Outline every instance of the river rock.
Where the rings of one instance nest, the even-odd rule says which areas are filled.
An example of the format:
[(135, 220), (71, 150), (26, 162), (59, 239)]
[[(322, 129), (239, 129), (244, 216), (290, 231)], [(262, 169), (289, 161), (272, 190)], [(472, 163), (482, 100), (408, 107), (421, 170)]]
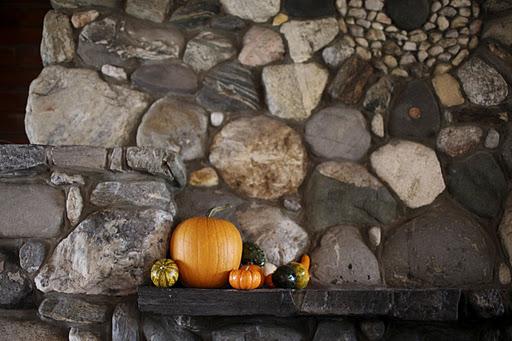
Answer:
[(371, 140), (371, 136), (366, 126), (366, 121), (363, 115), (357, 110), (341, 106), (331, 107), (322, 110), (309, 119), (305, 127), (305, 138), (315, 154), (321, 157), (332, 159), (337, 159), (342, 158), (350, 160), (357, 160), (363, 157), (366, 153), (370, 146)]
[(37, 241), (33, 241), (29, 240), (23, 244), (19, 251), (19, 256), (20, 264), (21, 268), (30, 273), (37, 272), (43, 263), (46, 256), (46, 247), (44, 243)]
[(51, 0), (51, 4), (53, 8), (60, 9), (71, 9), (81, 7), (98, 6), (112, 8), (120, 7), (121, 0)]
[(203, 81), (203, 87), (198, 94), (197, 99), (198, 103), (211, 112), (230, 112), (255, 111), (260, 109), (260, 99), (253, 75), (249, 69), (236, 62), (227, 62), (214, 68), (207, 73)]
[(286, 215), (278, 208), (260, 205), (253, 205), (247, 209), (237, 213), (238, 223), (239, 228), (244, 240), (254, 242), (263, 249), (267, 261), (278, 266), (299, 259), (301, 255), (305, 253), (309, 244), (309, 239), (308, 235), (304, 229)]
[(246, 19), (256, 22), (265, 22), (278, 13), (280, 9), (280, 0), (263, 0), (259, 1), (247, 0), (219, 0), (227, 13)]
[(45, 16), (43, 24), (43, 34), (41, 44), (41, 55), (42, 61), (45, 66), (58, 63), (71, 62), (75, 55), (75, 45), (72, 28), (70, 23), (70, 19), (67, 15), (51, 10)]
[(282, 59), (285, 53), (285, 49), (283, 41), (280, 34), (270, 29), (260, 26), (255, 25), (246, 33), (243, 39), (243, 47), (238, 58), (239, 62), (245, 65), (252, 66), (260, 66), (268, 64), (278, 60)]
[(437, 95), (444, 106), (449, 107), (460, 105), (464, 104), (465, 101), (460, 89), (460, 85), (458, 81), (452, 76), (448, 73), (444, 73), (433, 78), (432, 82)]
[(151, 263), (156, 259), (165, 257), (168, 238), (173, 220), (173, 216), (169, 213), (161, 210), (153, 209), (137, 210), (132, 208), (128, 210), (111, 208), (92, 213), (83, 221), (64, 239), (58, 244), (49, 260), (42, 269), (35, 280), (37, 288), (43, 292), (56, 291), (66, 293), (96, 295), (127, 295), (135, 292), (138, 285), (142, 284), (146, 280)]
[(297, 191), (306, 174), (307, 166), (307, 154), (300, 137), (294, 130), (282, 123), (264, 116), (258, 116), (250, 118), (241, 118), (227, 124), (214, 138), (210, 152), (210, 163), (219, 170), (224, 181), (232, 188), (250, 197), (270, 200), (276, 199), (285, 194)]
[(427, 20), (431, 14), (430, 9), (431, 3), (427, 0), (388, 0), (386, 4), (386, 12), (392, 19), (394, 25), (403, 30), (409, 31), (420, 28)]
[(44, 146), (7, 144), (6, 145), (0, 145), (0, 173), (7, 173), (15, 171), (36, 168), (46, 168), (46, 151)]
[(368, 62), (356, 55), (353, 55), (346, 60), (342, 65), (330, 85), (328, 91), (331, 97), (348, 105), (357, 104), (364, 94), (364, 90), (366, 85), (373, 73), (373, 68)]
[(100, 337), (92, 332), (87, 330), (82, 330), (75, 327), (72, 327), (69, 332), (69, 337), (68, 341), (101, 341)]
[(200, 1), (188, 2), (174, 11), (169, 21), (179, 27), (186, 29), (191, 29), (200, 28), (206, 26), (211, 19), (217, 16), (220, 12), (220, 4), (217, 2), (212, 2), (208, 0)]
[(499, 165), (491, 154), (484, 152), (478, 152), (463, 160), (455, 161), (449, 165), (447, 172), (447, 179), (448, 189), (455, 199), (471, 211), (481, 216), (491, 218), (497, 217), (501, 209), (508, 190), (506, 178)]
[(340, 286), (347, 284), (359, 286), (378, 285), (381, 281), (379, 266), (378, 262), (375, 256), (365, 244), (360, 232), (356, 227), (348, 225), (338, 225), (330, 228), (322, 237), (319, 246), (312, 252), (311, 257), (312, 261), (311, 272), (312, 279), (324, 285), (331, 286)]
[(78, 29), (83, 27), (92, 22), (98, 18), (100, 14), (97, 10), (89, 10), (87, 11), (82, 11), (74, 13), (73, 14), (71, 18), (71, 22), (74, 28)]
[(219, 178), (217, 173), (214, 168), (210, 167), (206, 167), (195, 171), (190, 174), (189, 183), (191, 186), (202, 187), (213, 187), (219, 185)]
[(380, 178), (386, 182), (405, 203), (408, 207), (417, 208), (432, 203), (437, 196), (444, 191), (445, 185), (442, 174), (440, 164), (435, 152), (431, 149), (421, 144), (403, 140), (397, 140), (391, 142), (372, 153), (370, 158), (372, 167)]
[(194, 93), (198, 88), (198, 78), (195, 72), (186, 64), (177, 62), (160, 62), (156, 63), (150, 63), (142, 66), (135, 71), (131, 77), (133, 83), (138, 87), (157, 96), (162, 96), (167, 93), (184, 94), (189, 94)]
[(165, 20), (170, 9), (173, 4), (173, 0), (126, 0), (125, 11), (129, 14), (136, 17), (141, 19), (150, 20), (156, 22), (162, 22)]
[(3, 212), (0, 221), (0, 238), (48, 238), (57, 237), (61, 230), (63, 224), (65, 201), (63, 191), (42, 184), (0, 183), (0, 193), (2, 193), (2, 200), (0, 200), (0, 212)]
[(90, 199), (91, 203), (97, 206), (102, 207), (121, 205), (147, 206), (159, 208), (169, 211), (169, 208), (174, 206), (171, 193), (164, 182), (154, 181), (107, 181), (98, 183), (92, 192)]
[(5, 340), (16, 341), (38, 341), (42, 340), (47, 341), (68, 341), (68, 337), (67, 328), (59, 328), (40, 321), (39, 319), (35, 320), (22, 320), (5, 317), (0, 317), (0, 331), (2, 332), (2, 336)]
[(289, 16), (298, 18), (311, 19), (323, 17), (336, 17), (336, 9), (333, 0), (284, 0), (283, 8)]
[(339, 24), (335, 18), (327, 18), (323, 19), (303, 21), (291, 21), (286, 23), (281, 26), (281, 32), (285, 37), (288, 43), (290, 55), (294, 62), (299, 63), (309, 60), (316, 51), (318, 51), (330, 43), (339, 34)]
[(139, 313), (136, 307), (128, 303), (121, 303), (116, 306), (112, 318), (112, 341), (123, 341), (127, 340), (138, 341), (140, 340), (139, 319)]
[(108, 317), (108, 307), (104, 305), (90, 303), (81, 299), (67, 296), (60, 296), (56, 297), (49, 297), (43, 300), (39, 307), (38, 312), (43, 319), (47, 319), (59, 322), (78, 324), (82, 324), (86, 325), (106, 322)]
[(485, 106), (490, 106), (497, 105), (503, 102), (508, 95), (508, 86), (502, 75), (497, 72), (493, 67), (486, 63), (481, 59), (477, 57), (473, 57), (462, 65), (458, 70), (457, 74), (461, 81), (465, 92), (469, 100), (474, 104)]
[(320, 232), (331, 226), (342, 224), (371, 225), (388, 225), (397, 217), (398, 205), (385, 186), (362, 166), (355, 163), (345, 161), (335, 162), (331, 161), (320, 164), (314, 171), (308, 183), (305, 196), (308, 221), (308, 230), (315, 232)]
[(290, 119), (302, 121), (308, 118), (319, 103), (329, 75), (327, 71), (316, 63), (308, 63), (304, 64), (296, 64), (276, 65), (265, 67), (262, 74), (262, 79), (266, 94), (266, 99), (270, 112), (275, 116), (285, 119)]
[(23, 302), (27, 295), (31, 293), (32, 290), (30, 278), (24, 273), (20, 267), (6, 259), (4, 255), (0, 253), (0, 263), (2, 263), (2, 267), (0, 270), (0, 308), (11, 308)]
[(459, 156), (465, 154), (477, 146), (478, 146), (483, 136), (483, 130), (477, 126), (471, 126), (456, 126), (443, 128), (439, 133), (437, 139), (437, 148), (452, 157)]
[(500, 134), (496, 129), (492, 128), (488, 130), (488, 132), (484, 142), (484, 146), (489, 149), (494, 149), (498, 147), (500, 143)]
[[(512, 45), (512, 34), (510, 33), (512, 29), (512, 15), (503, 15), (505, 16), (495, 17), (491, 16), (491, 18), (485, 22), (484, 29), (482, 34), (482, 38), (492, 39), (509, 46)], [(508, 5), (512, 8), (512, 2)], [(500, 2), (506, 2), (505, 0)]]
[(168, 317), (163, 315), (154, 315), (144, 314), (143, 321), (143, 332), (145, 340), (158, 341), (201, 341), (201, 338), (190, 331), (180, 326), (174, 321), (172, 317)]
[(393, 84), (390, 78), (386, 77), (381, 77), (377, 82), (370, 87), (366, 93), (363, 104), (364, 108), (369, 111), (377, 115), (385, 116), (387, 114), (390, 103), (392, 97), (392, 93), (394, 89)]
[(82, 196), (79, 187), (74, 186), (69, 188), (66, 203), (66, 209), (67, 217), (72, 225), (76, 225), (78, 223), (82, 213), (84, 205)]
[(218, 64), (235, 56), (237, 52), (237, 50), (230, 39), (220, 34), (210, 31), (203, 31), (187, 43), (186, 49), (183, 57), (183, 61), (192, 67), (197, 72), (207, 71)]
[(230, 15), (226, 15), (222, 16), (217, 16), (211, 19), (211, 28), (227, 31), (235, 32), (239, 32), (245, 29), (249, 25), (246, 21), (238, 17)]
[(386, 326), (384, 322), (383, 321), (375, 320), (369, 320), (365, 321), (361, 321), (359, 327), (362, 332), (366, 337), (369, 341), (377, 341), (383, 339), (384, 336), (386, 331)]
[(493, 248), (488, 237), (480, 225), (470, 218), (467, 213), (451, 204), (445, 203), (437, 203), (423, 214), (397, 228), (384, 242), (382, 258), (387, 284), (393, 286), (410, 288), (411, 287), (451, 287), (472, 286), (488, 283), (492, 280), (494, 262), (490, 252)]
[(176, 145), (180, 147), (180, 154), (184, 160), (190, 160), (203, 157), (205, 153), (205, 147), (207, 136), (208, 118), (206, 113), (201, 107), (196, 104), (173, 98), (166, 97), (159, 100), (153, 104), (143, 118), (137, 133), (137, 145), (142, 146), (151, 146), (165, 149), (172, 145)]
[(355, 53), (354, 44), (351, 44), (348, 39), (338, 39), (333, 43), (329, 46), (323, 49), (322, 53), (322, 57), (324, 61), (330, 68), (335, 69), (339, 67), (351, 56)]
[(125, 70), (121, 67), (114, 66), (112, 65), (106, 64), (101, 67), (101, 73), (105, 76), (109, 78), (118, 82), (124, 82), (128, 80), (128, 76)]
[(38, 78), (31, 83), (25, 119), (26, 132), (31, 143), (38, 144), (69, 145), (74, 144), (104, 146), (109, 147), (128, 144), (132, 141), (136, 126), (149, 103), (149, 98), (143, 93), (125, 87), (104, 82), (95, 71), (83, 69), (69, 69), (59, 66), (51, 66), (44, 69)]
[(434, 136), (439, 129), (440, 125), (440, 116), (439, 107), (436, 99), (428, 84), (422, 80), (413, 80), (407, 84), (403, 90), (399, 94), (390, 113), (389, 128), (390, 134), (396, 137), (407, 138), (420, 139)]

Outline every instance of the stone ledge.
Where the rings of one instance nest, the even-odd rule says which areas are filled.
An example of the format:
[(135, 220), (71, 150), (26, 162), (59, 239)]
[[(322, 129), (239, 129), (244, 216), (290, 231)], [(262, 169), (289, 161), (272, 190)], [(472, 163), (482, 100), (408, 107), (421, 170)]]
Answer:
[(161, 289), (153, 287), (138, 287), (138, 303), (140, 311), (166, 315), (213, 316), (236, 316), (265, 315), (285, 317), (303, 315), (307, 316), (320, 315), (361, 317), (374, 316), (386, 316), (394, 319), (416, 321), (456, 321), (460, 318), (459, 313), (465, 292), (461, 289), (401, 289), (379, 288), (357, 289), (317, 289), (297, 290), (275, 289), (262, 289), (250, 291), (241, 291), (229, 289), (190, 289), (181, 288)]

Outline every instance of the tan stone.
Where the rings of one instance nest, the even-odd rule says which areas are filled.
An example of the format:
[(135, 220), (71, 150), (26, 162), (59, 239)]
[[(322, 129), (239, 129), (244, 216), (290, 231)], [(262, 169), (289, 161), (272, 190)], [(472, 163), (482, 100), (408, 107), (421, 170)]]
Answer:
[(260, 26), (253, 26), (245, 35), (243, 39), (244, 46), (238, 58), (241, 64), (252, 66), (258, 66), (265, 65), (278, 60), (282, 59), (285, 53), (285, 49), (283, 41), (279, 33), (267, 28)]
[(202, 187), (213, 187), (218, 185), (219, 181), (218, 175), (214, 168), (210, 167), (206, 167), (192, 172), (190, 176), (189, 183), (191, 186)]
[(272, 24), (274, 26), (279, 26), (287, 22), (289, 19), (288, 15), (287, 15), (283, 13), (280, 13), (274, 17)]
[(219, 170), (223, 179), (231, 188), (249, 197), (270, 200), (276, 199), (285, 194), (296, 192), (303, 181), (307, 170), (307, 154), (299, 134), (283, 123), (264, 116), (259, 116), (248, 118), (241, 118), (226, 125), (214, 138), (209, 159), (213, 166)]
[(96, 10), (90, 10), (88, 11), (83, 11), (75, 13), (72, 16), (71, 21), (74, 27), (78, 29), (83, 27), (97, 19), (100, 13)]
[(437, 76), (432, 80), (433, 85), (437, 95), (444, 106), (450, 107), (464, 104), (465, 101), (462, 95), (459, 82), (452, 76), (448, 73), (444, 73)]

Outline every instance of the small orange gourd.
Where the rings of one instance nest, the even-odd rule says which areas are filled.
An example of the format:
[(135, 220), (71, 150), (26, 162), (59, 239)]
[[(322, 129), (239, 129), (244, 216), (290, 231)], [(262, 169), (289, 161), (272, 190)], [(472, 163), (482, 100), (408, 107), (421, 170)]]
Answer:
[(180, 270), (180, 277), (183, 284), (188, 287), (205, 288), (219, 288), (226, 287), (228, 283), (230, 270), (238, 269), (242, 255), (242, 239), (239, 231), (231, 222), (211, 216), (223, 208), (213, 208), (208, 217), (196, 217), (185, 220), (174, 230), (170, 243), (170, 251), (172, 259), (176, 262)]
[(236, 289), (249, 290), (259, 288), (263, 285), (264, 281), (264, 277), (262, 269), (257, 266), (253, 265), (249, 265), (243, 266), (240, 269), (231, 271), (229, 277), (229, 282), (232, 287)]

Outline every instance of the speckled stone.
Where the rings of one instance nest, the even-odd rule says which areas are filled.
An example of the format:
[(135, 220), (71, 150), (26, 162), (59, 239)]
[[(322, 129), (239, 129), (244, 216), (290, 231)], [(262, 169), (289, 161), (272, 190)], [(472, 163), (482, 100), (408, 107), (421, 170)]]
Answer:
[(483, 130), (477, 126), (465, 125), (467, 126), (456, 126), (443, 128), (439, 133), (437, 139), (437, 148), (452, 157), (459, 156), (465, 154), (477, 146), (478, 146), (483, 136)]
[(278, 13), (280, 8), (281, 0), (261, 0), (257, 1), (249, 0), (220, 0), (223, 7), (226, 12), (233, 15), (256, 22), (265, 22)]
[(448, 73), (444, 73), (433, 78), (432, 82), (437, 95), (444, 106), (449, 107), (460, 105), (464, 104), (465, 101), (462, 95), (459, 82), (452, 76)]
[(328, 91), (331, 97), (349, 105), (358, 103), (364, 94), (364, 90), (367, 83), (374, 72), (372, 66), (366, 61), (355, 55), (354, 55), (347, 59), (341, 66), (332, 82), (329, 86)]
[(43, 29), (41, 45), (41, 57), (42, 61), (45, 66), (58, 63), (71, 62), (75, 55), (75, 44), (70, 20), (68, 16), (59, 12), (51, 10), (45, 16), (43, 24)]
[(237, 51), (231, 40), (223, 35), (210, 31), (204, 31), (200, 33), (187, 43), (183, 58), (183, 61), (192, 67), (197, 72), (207, 71), (216, 65), (233, 57), (236, 55)]

